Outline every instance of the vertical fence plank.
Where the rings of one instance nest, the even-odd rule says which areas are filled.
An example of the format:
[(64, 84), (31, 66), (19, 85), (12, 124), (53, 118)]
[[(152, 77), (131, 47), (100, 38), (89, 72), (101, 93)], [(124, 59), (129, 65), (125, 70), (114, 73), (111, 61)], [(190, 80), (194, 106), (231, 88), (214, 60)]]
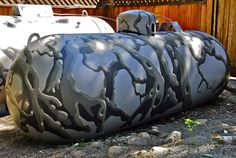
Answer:
[(3, 14), (4, 8), (5, 7), (0, 7), (0, 15), (5, 15)]
[(218, 23), (217, 32), (216, 36), (226, 47), (227, 49), (228, 37), (229, 20), (230, 16), (229, 17), (230, 4), (230, 0), (227, 1), (223, 0), (219, 0), (218, 11), (218, 17), (217, 15), (218, 21), (217, 19)]
[(231, 66), (235, 68), (236, 68), (236, 54), (235, 56), (236, 50), (236, 31), (235, 33), (236, 29), (235, 30), (236, 23), (236, 19), (235, 21), (236, 15), (236, 2), (235, 0), (231, 0), (229, 12), (229, 25), (228, 34), (229, 32), (228, 39), (228, 45), (227, 49), (230, 55), (231, 62)]
[(201, 23), (200, 21), (201, 25), (200, 23), (201, 27), (200, 25), (200, 30), (206, 32), (206, 19), (207, 9), (207, 5), (201, 5)]
[(212, 23), (213, 13), (212, 15), (213, 11), (213, 4), (214, 0), (207, 0), (207, 6), (206, 21), (206, 31), (207, 33), (212, 34)]
[[(230, 3), (231, 0), (229, 0), (224, 2), (225, 4), (225, 6), (226, 7), (222, 8), (224, 12), (223, 18), (222, 21), (218, 20), (220, 23), (223, 23), (223, 27), (222, 34), (221, 33), (222, 37), (222, 41), (221, 41), (228, 51), (228, 42), (229, 30), (229, 26), (230, 10), (230, 5), (231, 1)], [(229, 51), (228, 54), (229, 52), (229, 56), (231, 56), (231, 54)]]

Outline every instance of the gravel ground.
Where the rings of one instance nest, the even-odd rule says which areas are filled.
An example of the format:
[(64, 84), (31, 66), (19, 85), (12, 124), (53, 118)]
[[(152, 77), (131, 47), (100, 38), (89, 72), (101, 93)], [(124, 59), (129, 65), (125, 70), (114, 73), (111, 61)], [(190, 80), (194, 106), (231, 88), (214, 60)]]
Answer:
[[(94, 158), (113, 157), (115, 158), (120, 157), (135, 158), (148, 157), (183, 158), (236, 158), (236, 94), (231, 93), (228, 91), (224, 91), (213, 103), (183, 112), (179, 114), (141, 126), (127, 130), (122, 131), (94, 140), (74, 142), (70, 144), (46, 144), (33, 141), (22, 133), (14, 124), (10, 116), (2, 117), (0, 119), (0, 158), (9, 157), (20, 157), (24, 158), (34, 157), (32, 158), (41, 157), (39, 158), (49, 157), (53, 158), (76, 157)], [(197, 127), (188, 128), (184, 121), (189, 117)]]

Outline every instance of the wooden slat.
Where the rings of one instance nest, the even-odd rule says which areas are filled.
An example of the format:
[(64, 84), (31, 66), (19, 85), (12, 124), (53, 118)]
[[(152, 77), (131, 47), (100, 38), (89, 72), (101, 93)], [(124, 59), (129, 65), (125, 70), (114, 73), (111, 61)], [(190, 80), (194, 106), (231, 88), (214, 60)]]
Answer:
[[(228, 36), (229, 30), (228, 32), (229, 26), (229, 22), (230, 14), (229, 9), (230, 11), (230, 1), (232, 0), (227, 0), (229, 1), (224, 1), (225, 5), (225, 6), (226, 7), (222, 8), (224, 12), (223, 19), (217, 20), (221, 23), (223, 23), (223, 29), (221, 34), (222, 38), (222, 41), (221, 41), (228, 51)], [(229, 51), (229, 57), (231, 53)]]
[(236, 2), (235, 0), (231, 0), (229, 13), (230, 16), (229, 21), (229, 26), (228, 33), (229, 31), (228, 40), (228, 45), (227, 50), (228, 50), (231, 61), (231, 66), (235, 68), (236, 68), (236, 54), (235, 56), (236, 50), (236, 31), (235, 33), (236, 29), (235, 27), (236, 25), (236, 19), (235, 21), (236, 15)]
[(206, 32), (206, 22), (205, 24), (206, 20), (207, 6), (206, 5), (202, 5), (201, 8), (201, 19), (200, 26), (200, 30)]
[(226, 4), (226, 5), (228, 9), (229, 10), (225, 11), (225, 16), (228, 15), (224, 22), (227, 24), (227, 28), (224, 29), (225, 32), (226, 30), (228, 31), (224, 33), (226, 33), (226, 37), (224, 37), (223, 41), (225, 45), (229, 55), (229, 57), (231, 61), (231, 66), (234, 67), (235, 63), (234, 57), (234, 53), (232, 52), (230, 52), (231, 46), (233, 42), (233, 41), (229, 39), (232, 38), (233, 32), (232, 33), (233, 29), (232, 26), (230, 24), (232, 19), (230, 18), (231, 14), (232, 11), (230, 10), (232, 9), (231, 6), (231, 0), (228, 0)]
[(0, 15), (4, 15), (3, 12), (3, 8), (0, 8)]
[(207, 0), (207, 6), (206, 21), (206, 32), (210, 34), (212, 34), (212, 20), (213, 14), (212, 16), (213, 10), (213, 0)]
[(217, 21), (219, 21), (219, 24), (218, 22), (216, 33), (217, 31), (216, 38), (222, 42), (223, 40), (223, 34), (224, 30), (223, 32), (225, 26), (224, 19), (224, 18), (228, 18), (226, 17), (224, 17), (225, 10), (224, 8), (226, 7), (225, 2), (225, 0), (218, 0), (218, 12)]

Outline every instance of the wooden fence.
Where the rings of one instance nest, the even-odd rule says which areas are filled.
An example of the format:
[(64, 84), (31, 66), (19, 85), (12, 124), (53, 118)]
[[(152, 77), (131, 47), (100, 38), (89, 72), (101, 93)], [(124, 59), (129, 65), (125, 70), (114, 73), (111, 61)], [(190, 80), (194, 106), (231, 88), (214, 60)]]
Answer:
[(0, 15), (12, 15), (12, 7), (10, 6), (0, 6)]
[[(146, 5), (148, 6), (141, 5), (137, 6), (113, 5), (108, 5), (102, 6), (95, 8), (86, 8), (89, 15), (103, 16), (111, 18), (116, 19), (117, 15), (122, 12), (128, 10), (135, 9), (139, 9), (146, 10), (152, 12), (158, 16), (162, 16), (168, 17), (173, 20), (179, 22), (181, 26), (184, 30), (198, 30), (206, 32), (213, 35), (221, 41), (227, 50), (231, 61), (231, 67), (236, 70), (236, 57), (235, 53), (236, 49), (236, 0), (206, 0), (205, 2), (197, 3), (178, 4), (168, 5)], [(61, 14), (81, 14), (83, 9), (84, 8), (53, 8), (54, 13)], [(0, 15), (12, 15), (12, 9), (10, 6), (6, 7), (0, 7)], [(115, 22), (107, 20), (108, 23), (116, 30)], [(161, 22), (164, 18), (159, 17), (159, 19)]]
[[(215, 0), (214, 4), (215, 12), (214, 11), (215, 16), (215, 20), (213, 24), (214, 28), (214, 36), (221, 41), (221, 42), (225, 47), (228, 53), (229, 57), (231, 61), (231, 67), (234, 69), (236, 69), (236, 0)], [(235, 70), (233, 70), (236, 76)]]

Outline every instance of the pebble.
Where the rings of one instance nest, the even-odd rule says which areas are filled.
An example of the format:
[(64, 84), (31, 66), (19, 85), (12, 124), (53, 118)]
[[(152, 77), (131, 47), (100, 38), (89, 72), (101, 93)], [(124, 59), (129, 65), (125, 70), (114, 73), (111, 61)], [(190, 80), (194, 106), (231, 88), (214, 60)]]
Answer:
[(124, 148), (125, 147), (119, 146), (111, 146), (108, 151), (108, 154), (109, 158), (115, 158), (122, 154), (123, 154)]

